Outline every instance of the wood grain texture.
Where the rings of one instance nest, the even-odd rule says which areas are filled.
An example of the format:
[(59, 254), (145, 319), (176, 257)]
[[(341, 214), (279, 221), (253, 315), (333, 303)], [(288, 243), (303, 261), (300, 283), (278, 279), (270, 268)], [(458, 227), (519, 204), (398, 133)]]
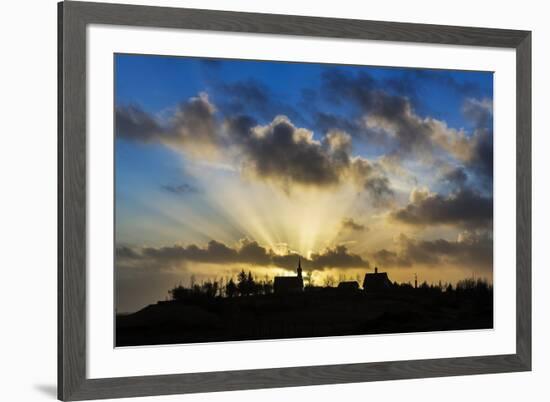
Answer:
[(60, 279), (58, 286), (59, 308), (62, 314), (59, 318), (59, 325), (61, 329), (59, 375), (61, 382), (58, 391), (60, 398), (66, 398), (81, 388), (86, 378), (86, 78), (85, 74), (86, 60), (86, 49), (85, 22), (78, 15), (78, 7), (67, 7), (63, 4), (63, 23), (61, 37), (63, 68), (61, 73), (62, 99), (62, 123), (59, 133), (62, 151), (59, 181), (62, 185), (61, 196), (62, 211), (60, 218), (61, 241), (59, 245), (61, 258), (58, 262)]
[(519, 45), (516, 50), (516, 144), (517, 148), (516, 153), (516, 232), (516, 288), (516, 330), (517, 334), (516, 341), (516, 353), (527, 367), (531, 368), (532, 342), (531, 344), (532, 301), (531, 286), (532, 282), (531, 265), (531, 180), (531, 115), (532, 111), (531, 98), (532, 87), (531, 80), (531, 34), (529, 33)]
[(500, 47), (517, 47), (528, 32), (513, 30), (405, 23), (287, 15), (266, 14), (162, 7), (96, 3), (80, 3), (77, 5), (68, 2), (69, 7), (77, 8), (83, 17), (90, 23), (151, 27), (155, 27), (238, 32), (325, 37), (353, 39), (361, 39), (466, 45)]
[[(75, 400), (156, 395), (328, 384), (523, 371), (531, 369), (531, 33), (526, 31), (339, 19), (155, 7), (94, 3), (69, 2), (59, 4), (58, 135), (58, 197), (59, 218), (58, 227), (58, 397), (62, 400)], [(517, 53), (517, 206), (517, 350), (515, 354), (505, 355), (300, 367), (99, 379), (86, 379), (86, 26), (90, 24), (101, 24), (310, 36), (341, 38), (514, 48)]]
[(71, 395), (71, 400), (99, 399), (121, 397), (134, 397), (152, 395), (164, 395), (186, 393), (211, 392), (247, 389), (274, 388), (373, 381), (437, 377), (524, 371), (525, 367), (515, 354), (498, 356), (474, 357), (373, 363), (265, 369), (170, 375), (89, 380), (75, 393)]

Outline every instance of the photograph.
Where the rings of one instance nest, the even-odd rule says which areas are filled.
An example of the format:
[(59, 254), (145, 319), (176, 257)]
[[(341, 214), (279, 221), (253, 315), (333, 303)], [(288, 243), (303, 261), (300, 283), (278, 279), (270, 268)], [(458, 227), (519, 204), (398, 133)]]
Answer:
[(116, 347), (130, 346), (458, 330), (493, 329), (493, 72), (254, 60), (222, 59), (158, 55), (114, 54), (115, 174), (115, 283)]

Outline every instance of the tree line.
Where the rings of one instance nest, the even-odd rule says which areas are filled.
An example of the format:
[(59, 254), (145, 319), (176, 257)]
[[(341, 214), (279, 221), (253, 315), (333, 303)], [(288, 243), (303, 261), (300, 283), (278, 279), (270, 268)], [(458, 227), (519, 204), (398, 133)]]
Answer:
[[(180, 284), (167, 291), (171, 300), (183, 300), (209, 298), (228, 298), (267, 295), (274, 293), (273, 280), (266, 275), (263, 279), (259, 279), (253, 275), (251, 271), (246, 272), (242, 269), (235, 279), (231, 278), (209, 279), (196, 284), (195, 276), (191, 276), (190, 287), (185, 287)], [(390, 290), (396, 292), (411, 292), (434, 293), (487, 295), (493, 292), (493, 286), (485, 278), (466, 278), (459, 281), (455, 284), (447, 283), (428, 284), (425, 280), (416, 289), (410, 282), (402, 283), (394, 282)], [(311, 270), (305, 275), (305, 292), (316, 287), (312, 279)], [(329, 275), (323, 280), (324, 289), (332, 289), (337, 285), (337, 281)], [(349, 279), (345, 277), (338, 277), (339, 283)]]
[(264, 279), (260, 280), (252, 275), (250, 270), (247, 274), (243, 269), (237, 276), (235, 281), (232, 277), (227, 280), (223, 278), (217, 279), (211, 279), (204, 281), (199, 284), (195, 283), (194, 275), (191, 278), (191, 285), (187, 288), (180, 284), (169, 290), (169, 294), (172, 300), (183, 300), (195, 297), (205, 297), (209, 298), (220, 297), (227, 297), (227, 298), (265, 295), (273, 293), (273, 280), (266, 276)]

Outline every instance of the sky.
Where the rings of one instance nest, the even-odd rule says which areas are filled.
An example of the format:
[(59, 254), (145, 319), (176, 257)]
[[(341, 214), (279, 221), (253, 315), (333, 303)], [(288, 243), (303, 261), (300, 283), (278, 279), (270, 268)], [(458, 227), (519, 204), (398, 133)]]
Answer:
[(260, 278), (294, 274), (299, 255), (316, 285), (343, 280), (359, 280), (376, 267), (397, 282), (421, 281), (451, 283), (474, 275), (492, 280), (493, 244), (493, 72), (461, 71), (303, 63), (117, 54), (115, 60), (115, 219), (117, 311), (130, 312), (165, 298), (173, 285), (232, 277), (243, 268)]

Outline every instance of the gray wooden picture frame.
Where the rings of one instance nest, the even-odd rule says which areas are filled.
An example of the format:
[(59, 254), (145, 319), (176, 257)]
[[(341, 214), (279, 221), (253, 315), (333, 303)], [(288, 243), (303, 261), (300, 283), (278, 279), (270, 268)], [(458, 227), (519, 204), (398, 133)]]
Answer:
[[(531, 371), (531, 31), (526, 31), (310, 17), (127, 5), (75, 2), (63, 2), (58, 4), (58, 128), (58, 397), (62, 400), (77, 400), (283, 387), (477, 374)], [(383, 362), (195, 373), (116, 378), (88, 379), (86, 375), (86, 188), (87, 167), (86, 142), (86, 27), (90, 24), (153, 27), (357, 39), (510, 48), (516, 50), (516, 123), (517, 162), (516, 189), (517, 220), (516, 293), (516, 354)]]

